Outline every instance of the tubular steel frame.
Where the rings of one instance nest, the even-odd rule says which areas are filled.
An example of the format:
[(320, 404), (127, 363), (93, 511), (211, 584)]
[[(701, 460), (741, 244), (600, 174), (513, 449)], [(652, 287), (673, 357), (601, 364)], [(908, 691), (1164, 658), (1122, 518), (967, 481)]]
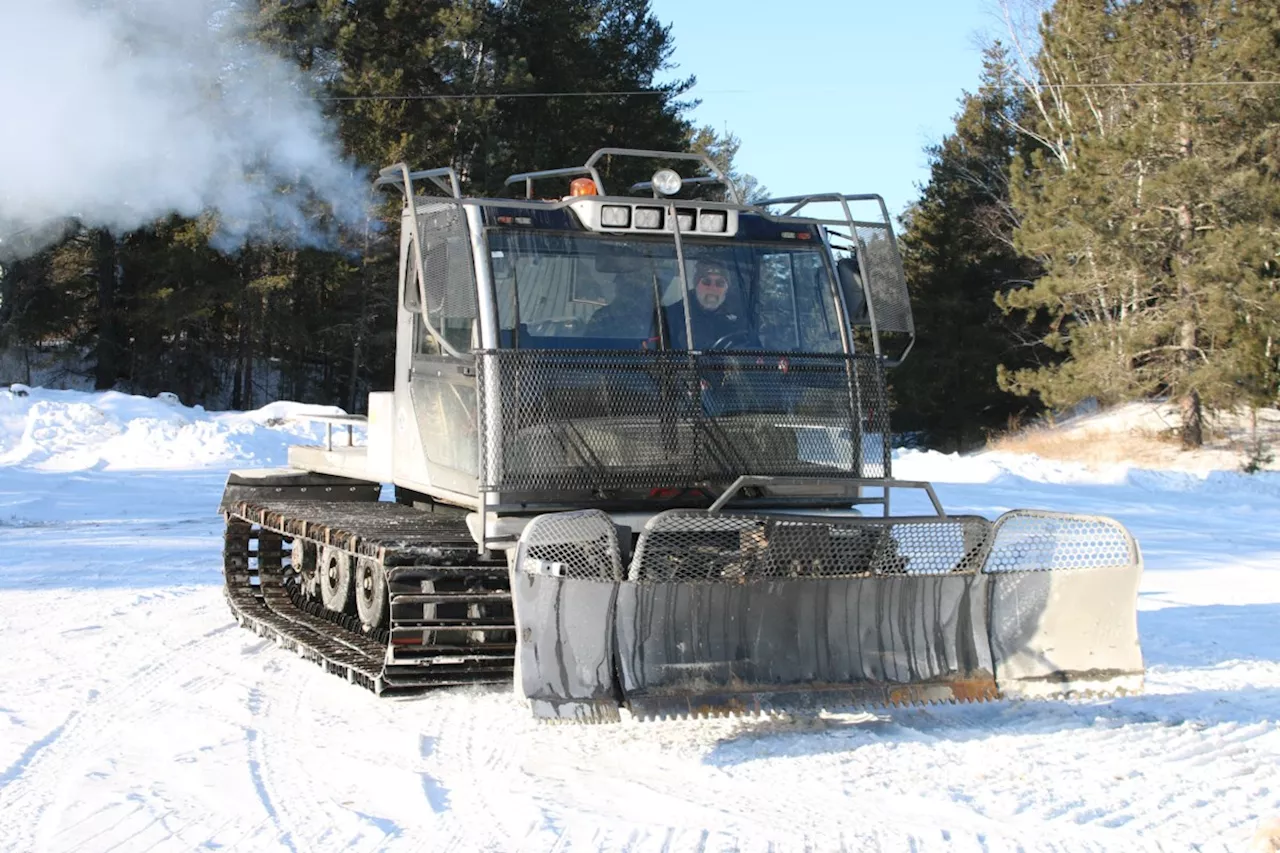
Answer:
[[(731, 201), (707, 205), (756, 214), (772, 222), (821, 226), (847, 226), (856, 244), (858, 227), (883, 229), (897, 253), (896, 239), (883, 199), (877, 195), (847, 195), (828, 193), (770, 199), (757, 205), (744, 203), (722, 170), (704, 154), (621, 148), (600, 148), (581, 166), (517, 173), (507, 178), (505, 184), (525, 183), (525, 199), (463, 198), (458, 174), (450, 167), (413, 171), (403, 162), (382, 169), (373, 188), (397, 187), (403, 195), (414, 249), (412, 263), (419, 291), (424, 327), (438, 340), (443, 351), (461, 362), (477, 362), (478, 353), (458, 351), (432, 324), (425, 312), (426, 300), (419, 213), (423, 202), (459, 205), (469, 232), (481, 351), (497, 349), (497, 300), (489, 264), (481, 211), (485, 208), (511, 208), (535, 210), (559, 210), (568, 207), (575, 199), (543, 201), (532, 198), (535, 180), (587, 175), (597, 184), (597, 201), (632, 200), (633, 196), (609, 196), (596, 164), (606, 156), (693, 161), (704, 167), (726, 188)], [(847, 357), (855, 354), (852, 317), (836, 273), (836, 257), (824, 228), (821, 233), (828, 264), (828, 288), (839, 313), (842, 346)], [(899, 365), (914, 344), (914, 332), (904, 351), (892, 360), (882, 353), (870, 274), (864, 252), (857, 253), (874, 354), (886, 367)], [(684, 260), (684, 239), (675, 210), (678, 200), (667, 197), (662, 205), (673, 228), (668, 232), (675, 247), (684, 310), (686, 340), (692, 341), (690, 298)], [(864, 503), (881, 503), (887, 516), (890, 506), (889, 491), (896, 487), (925, 487), (939, 514), (945, 514), (930, 487), (886, 478), (855, 478), (845, 481), (884, 489), (883, 498), (859, 500)], [(855, 375), (849, 383), (850, 402), (859, 419), (850, 428), (858, 438), (857, 454), (861, 457), (861, 421), (866, 404), (861, 383)], [(807, 204), (824, 201), (839, 202), (845, 215), (843, 220), (796, 216)], [(850, 201), (875, 201), (881, 208), (883, 222), (861, 222), (853, 218)], [(486, 413), (485, 432), (501, 432), (502, 413), (489, 405), (497, 400), (480, 399), (479, 403)], [(480, 489), (482, 551), (488, 539), (490, 492)], [(442, 194), (417, 201), (422, 182), (428, 183)], [(784, 214), (773, 214), (764, 207), (775, 204), (791, 204)], [(722, 495), (717, 503), (723, 506), (732, 490)], [(483, 453), (488, 438), (481, 437), (479, 453)], [(888, 474), (887, 430), (885, 468)]]

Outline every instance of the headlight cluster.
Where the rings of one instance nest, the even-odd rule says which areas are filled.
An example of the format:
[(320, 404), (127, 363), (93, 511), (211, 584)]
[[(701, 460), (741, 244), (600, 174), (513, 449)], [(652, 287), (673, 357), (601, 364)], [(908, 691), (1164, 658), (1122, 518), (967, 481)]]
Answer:
[(681, 232), (724, 233), (728, 230), (728, 213), (722, 210), (698, 210), (690, 208), (677, 208), (675, 212), (675, 222), (664, 216), (664, 208), (642, 205), (635, 206), (611, 204), (605, 204), (600, 206), (599, 221), (601, 228), (610, 228), (648, 230), (662, 230), (666, 218), (666, 230), (672, 230), (676, 223)]

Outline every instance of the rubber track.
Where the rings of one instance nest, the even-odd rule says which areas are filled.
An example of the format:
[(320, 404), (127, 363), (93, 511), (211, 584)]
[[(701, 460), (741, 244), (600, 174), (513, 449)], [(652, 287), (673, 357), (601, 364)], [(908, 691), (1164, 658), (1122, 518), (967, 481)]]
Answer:
[[(228, 511), (224, 545), (225, 596), (239, 623), (347, 680), (383, 695), (413, 695), (438, 687), (483, 683), (510, 683), (514, 664), (514, 641), (489, 643), (409, 646), (410, 660), (402, 660), (403, 647), (396, 646), (397, 656), (389, 655), (390, 629), (367, 635), (353, 616), (334, 613), (303, 597), (292, 569), (285, 566), (285, 541), (301, 537), (382, 563), (390, 579), (392, 604), (398, 601), (397, 589), (412, 605), (414, 597), (458, 604), (483, 601), (487, 607), (510, 603), (505, 561), (480, 560), (462, 517), (434, 515), (391, 503), (241, 502)], [(475, 625), (416, 618), (409, 629), (447, 636), (493, 630), (505, 634), (506, 626), (480, 621)], [(483, 591), (432, 591), (424, 596), (414, 585), (473, 576), (483, 577), (489, 586)]]

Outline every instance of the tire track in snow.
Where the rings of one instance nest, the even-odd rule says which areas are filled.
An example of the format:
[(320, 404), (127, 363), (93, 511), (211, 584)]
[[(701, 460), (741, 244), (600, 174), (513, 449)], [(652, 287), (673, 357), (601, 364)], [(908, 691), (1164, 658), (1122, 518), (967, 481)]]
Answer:
[(258, 687), (252, 687), (248, 693), (247, 706), (255, 725), (244, 729), (247, 746), (247, 767), (253, 787), (258, 797), (259, 802), (276, 831), (276, 841), (293, 853), (297, 853), (298, 849), (293, 840), (292, 822), (283, 819), (275, 803), (275, 799), (269, 791), (264, 776), (263, 746), (260, 742), (261, 732), (256, 723), (264, 714), (265, 701), (262, 692)]
[[(301, 660), (264, 655), (248, 667), (236, 650), (263, 651), (271, 646), (238, 631), (229, 645), (216, 625), (203, 639), (181, 627), (181, 620), (205, 618), (221, 601), (174, 610), (164, 637), (127, 635), (147, 622), (110, 623), (111, 640), (134, 656), (170, 656), (173, 667), (152, 670), (169, 685), (145, 702), (131, 705), (119, 687), (145, 688), (143, 667), (115, 667), (100, 700), (132, 725), (149, 725), (152, 710), (172, 706), (180, 694), (258, 688), (265, 698), (255, 728), (261, 782), (298, 849), (373, 848), (372, 835), (360, 835), (350, 814), (376, 828), (388, 847), (410, 847), (429, 837), (432, 849), (528, 849), (765, 849), (771, 839), (781, 851), (809, 844), (818, 849), (1142, 850), (1225, 849), (1234, 827), (1278, 810), (1276, 690), (1252, 700), (1229, 691), (1188, 690), (1108, 703), (1014, 703), (901, 711), (853, 724), (743, 723), (629, 724), (609, 728), (535, 726), (520, 703), (499, 691), (449, 690), (411, 703), (383, 702), (334, 682)], [(84, 819), (119, 825), (95, 836), (103, 847), (148, 819), (158, 823), (130, 842), (142, 848), (159, 836), (163, 847), (198, 837), (165, 811), (197, 816), (205, 838), (240, 839), (246, 849), (276, 830), (255, 808), (251, 787), (223, 813), (183, 792), (171, 802), (153, 791), (149, 815), (118, 786), (122, 807)], [(318, 783), (331, 784), (334, 770), (314, 758), (315, 732), (379, 739), (376, 758), (405, 773), (420, 810), (359, 792), (340, 807), (325, 801)], [(59, 770), (74, 770), (75, 751), (66, 746), (86, 724), (85, 698), (61, 703), (65, 728), (59, 738), (32, 752), (40, 732), (23, 748), (27, 763), (0, 792), (0, 824), (19, 817), (8, 807), (18, 788), (35, 783), (45, 799), (58, 793)], [(240, 732), (245, 720), (210, 702), (201, 717)], [(219, 755), (234, 757), (228, 778), (246, 779), (243, 742), (236, 738)], [(30, 851), (30, 834), (4, 833), (1, 845)], [(51, 841), (67, 847), (76, 834), (59, 822)], [(432, 785), (447, 801), (444, 815), (433, 809)], [(212, 825), (230, 812), (231, 827), (224, 836)], [(278, 673), (259, 671), (264, 660)]]
[[(419, 773), (424, 793), (430, 806), (435, 813), (443, 815), (450, 811), (449, 790), (427, 771), (423, 770)], [(436, 739), (425, 735), (419, 735), (419, 757), (425, 763), (432, 757), (436, 748)]]
[[(1029, 733), (990, 727), (989, 720), (969, 738), (964, 729), (940, 725), (926, 713), (874, 722), (869, 732), (823, 734), (771, 725), (757, 736), (748, 725), (736, 733), (713, 727), (704, 728), (704, 738), (690, 737), (689, 729), (673, 730), (676, 742), (748, 737), (722, 778), (684, 764), (621, 759), (615, 773), (591, 751), (562, 769), (560, 787), (541, 780), (546, 799), (561, 806), (566, 817), (581, 816), (611, 801), (618, 805), (607, 820), (634, 820), (637, 802), (653, 813), (678, 815), (682, 803), (704, 807), (707, 813), (685, 819), (726, 830), (741, 825), (726, 844), (744, 843), (759, 831), (748, 821), (763, 821), (777, 840), (803, 838), (822, 847), (838, 844), (873, 849), (994, 847), (1033, 850), (1072, 849), (1185, 849), (1187, 835), (1155, 824), (1135, 829), (1122, 813), (1128, 798), (1107, 798), (1106, 767), (1093, 777), (1082, 775), (1079, 800), (1057, 801), (1059, 812), (1052, 815), (1041, 795), (1055, 785), (1070, 792), (1072, 771), (1112, 753), (1118, 742), (1140, 750), (1150, 733), (1142, 729), (1075, 731), (1068, 742), (1073, 752), (1059, 757), (1052, 745), (1046, 752), (1046, 731)], [(1196, 774), (1191, 765), (1204, 755), (1205, 743), (1193, 743), (1182, 753), (1171, 753), (1167, 744), (1146, 745), (1145, 752), (1188, 764), (1182, 772)], [(994, 793), (981, 785), (939, 786), (939, 778), (977, 776), (983, 767), (992, 767)], [(1029, 789), (1033, 794), (1016, 812), (994, 799)], [(1148, 792), (1159, 777), (1158, 769), (1133, 784)], [(679, 802), (663, 801), (672, 794), (674, 778), (680, 786)], [(931, 732), (912, 731), (911, 722), (924, 720)], [(1219, 849), (1213, 833), (1202, 849)], [(873, 756), (866, 765), (855, 762), (865, 752)], [(1250, 738), (1268, 729), (1239, 733)], [(1075, 744), (1081, 734), (1094, 743)], [(1200, 737), (1189, 728), (1180, 737)], [(813, 776), (830, 776), (814, 785)]]
[[(389, 811), (378, 798), (365, 802), (339, 801), (341, 789), (327, 751), (317, 751), (316, 745), (326, 743), (349, 758), (361, 759), (367, 727), (352, 722), (362, 714), (336, 713), (331, 705), (315, 706), (315, 695), (329, 696), (333, 683), (310, 680), (315, 668), (300, 659), (291, 659), (287, 668), (309, 676), (300, 689), (291, 689), (283, 684), (272, 684), (276, 699), (283, 687), (291, 701), (264, 703), (261, 716), (261, 776), (280, 819), (280, 827), (288, 831), (298, 849), (384, 849), (410, 833), (403, 822), (406, 816)], [(384, 705), (372, 696), (352, 691), (341, 695), (362, 711), (381, 709)], [(380, 774), (375, 786), (383, 782)]]
[[(617, 749), (667, 740), (704, 746), (733, 731), (721, 723), (608, 727), (597, 729), (528, 726), (504, 733), (506, 748), (492, 735), (498, 728), (482, 708), (465, 720), (461, 730), (454, 712), (441, 719), (437, 755), (453, 774), (447, 777), (452, 807), (474, 825), (499, 826), (524, 849), (765, 849), (771, 840), (786, 849), (800, 837), (819, 848), (892, 849), (943, 847), (1041, 850), (1080, 849), (1100, 842), (1095, 832), (1068, 826), (1046, 834), (1036, 825), (1009, 827), (1003, 820), (969, 810), (964, 804), (946, 803), (943, 817), (922, 820), (921, 813), (938, 809), (937, 801), (917, 796), (851, 794), (846, 788), (770, 772), (767, 782), (707, 766), (705, 752), (696, 750), (696, 761), (653, 760), (653, 755), (618, 753)], [(523, 797), (534, 805), (534, 820), (524, 823), (508, 804)], [(473, 841), (486, 849), (503, 849), (502, 838), (491, 835)], [(825, 735), (804, 730), (800, 736), (813, 741)], [(771, 736), (796, 734), (783, 730)], [(1129, 849), (1145, 849), (1140, 842)]]
[(439, 846), (443, 850), (508, 850), (513, 840), (524, 834), (519, 817), (512, 813), (512, 787), (518, 783), (519, 769), (513, 764), (520, 751), (516, 732), (530, 724), (528, 720), (501, 719), (510, 704), (509, 695), (501, 695), (501, 689), (468, 688), (445, 691), (433, 698), (433, 713), (429, 733), (420, 733), (420, 773), (425, 801), (443, 821), (447, 840)]
[[(83, 776), (82, 766), (97, 744), (108, 738), (110, 733), (123, 725), (117, 718), (120, 713), (141, 704), (157, 689), (154, 682), (138, 688), (132, 676), (127, 682), (100, 689), (90, 689), (60, 728), (59, 736), (34, 752), (13, 780), (0, 791), (0, 834), (17, 850), (47, 849), (57, 832), (56, 822), (50, 825), (51, 813), (55, 820), (74, 780)], [(144, 671), (163, 674), (169, 667), (154, 667)]]
[[(114, 745), (119, 733), (133, 726), (145, 726), (154, 715), (138, 712), (145, 707), (150, 709), (157, 694), (174, 688), (184, 670), (206, 666), (216, 669), (223, 668), (208, 655), (194, 655), (194, 650), (227, 630), (224, 624), (170, 647), (161, 638), (136, 629), (123, 621), (138, 614), (127, 609), (157, 598), (184, 598), (168, 592), (142, 596), (110, 615), (120, 617), (122, 636), (110, 638), (114, 649), (126, 649), (143, 664), (114, 681), (92, 689), (74, 706), (58, 738), (36, 751), (7, 785), (0, 789), (0, 835), (16, 850), (46, 849), (54, 846), (63, 828), (58, 819), (72, 802), (77, 785), (88, 776), (84, 768)], [(207, 603), (190, 615), (195, 619), (208, 609)], [(69, 669), (63, 677), (74, 678), (79, 674)]]
[(72, 711), (64, 722), (55, 728), (43, 737), (29, 744), (15, 762), (3, 771), (0, 771), (0, 790), (22, 775), (29, 764), (45, 749), (61, 738), (68, 725), (73, 722), (78, 715), (79, 711)]
[[(1112, 829), (1123, 828), (1182, 845), (1187, 838), (1206, 838), (1206, 843), (1249, 823), (1251, 792), (1280, 782), (1275, 759), (1265, 760), (1253, 742), (1275, 730), (1273, 726), (1230, 722), (1211, 723), (1184, 719), (1174, 706), (1161, 715), (1140, 712), (1131, 715), (1105, 706), (1092, 724), (1072, 732), (1070, 762), (1043, 755), (1038, 764), (1030, 751), (1021, 757), (1048, 789), (1050, 782), (1077, 779), (1085, 800), (1036, 809), (1049, 823), (1070, 822)], [(1077, 707), (1073, 709), (1082, 719), (1089, 715), (1089, 708)]]
[[(1166, 849), (1185, 849), (1195, 839), (1206, 849), (1217, 849), (1257, 819), (1249, 802), (1279, 782), (1276, 759), (1263, 760), (1255, 741), (1276, 731), (1272, 724), (1188, 721), (1186, 704), (1161, 708), (1153, 696), (1142, 700), (1097, 704), (1012, 705), (1008, 714), (975, 730), (988, 754), (977, 759), (998, 767), (983, 786), (963, 794), (975, 810), (1012, 821), (1040, 821), (1047, 837), (1079, 838), (1121, 849), (1133, 849), (1135, 844), (1166, 845)], [(969, 733), (940, 723), (950, 709), (938, 714), (911, 715), (900, 722), (923, 729), (938, 750), (960, 758), (972, 754), (963, 744)]]

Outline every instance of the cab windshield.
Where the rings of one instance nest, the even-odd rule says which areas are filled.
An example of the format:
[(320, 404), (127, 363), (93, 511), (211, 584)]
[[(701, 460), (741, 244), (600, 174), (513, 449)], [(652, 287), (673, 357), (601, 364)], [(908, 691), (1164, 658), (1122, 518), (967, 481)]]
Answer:
[(487, 233), (497, 300), (502, 348), (525, 349), (583, 349), (756, 350), (839, 354), (843, 349), (828, 264), (822, 245), (686, 240), (682, 243), (689, 308), (687, 315), (674, 240), (528, 230), (490, 229)]

